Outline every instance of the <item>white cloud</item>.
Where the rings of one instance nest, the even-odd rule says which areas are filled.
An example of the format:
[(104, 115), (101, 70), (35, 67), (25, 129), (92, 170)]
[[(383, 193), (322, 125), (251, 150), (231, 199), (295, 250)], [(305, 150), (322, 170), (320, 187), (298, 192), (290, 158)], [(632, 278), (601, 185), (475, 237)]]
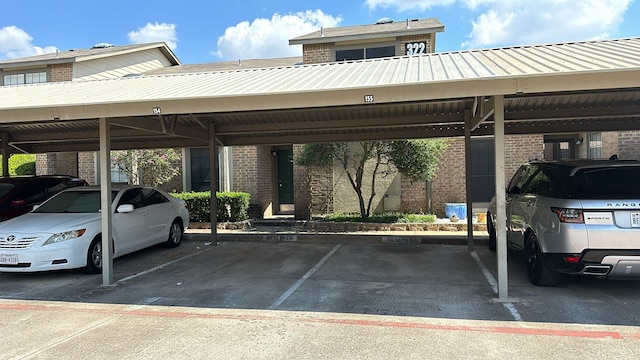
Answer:
[[(539, 0), (535, 1), (527, 0), (364, 0), (370, 10), (392, 8), (399, 12), (414, 12), (418, 11), (425, 12), (435, 7), (441, 7), (454, 5), (459, 7), (460, 16), (471, 19), (472, 30), (467, 36), (468, 40), (461, 45), (466, 48), (472, 48), (505, 45), (531, 44), (599, 39), (610, 37), (616, 32), (632, 0)], [(452, 24), (445, 24), (450, 29)]]
[(456, 0), (365, 0), (365, 4), (367, 5), (369, 9), (374, 10), (377, 8), (381, 8), (385, 9), (390, 8), (396, 8), (400, 12), (414, 10), (424, 11), (437, 6), (444, 6), (452, 4), (456, 2)]
[(508, 45), (531, 44), (598, 39), (610, 37), (617, 29), (622, 20), (631, 0), (585, 0), (577, 2), (572, 0), (539, 0), (535, 3), (525, 0), (470, 0), (469, 4), (473, 3), (484, 11), (472, 22), (473, 29), (468, 36), (469, 40), (461, 45), (467, 48), (473, 48), (497, 45)]
[(301, 46), (289, 46), (289, 39), (315, 31), (322, 27), (336, 27), (343, 19), (325, 14), (320, 10), (306, 10), (308, 11), (284, 15), (274, 14), (271, 19), (259, 18), (251, 22), (245, 21), (226, 29), (224, 34), (217, 39), (217, 50), (211, 54), (224, 60), (251, 59), (296, 56), (302, 56)]
[(128, 32), (128, 37), (131, 42), (137, 44), (142, 43), (161, 42), (165, 42), (172, 50), (176, 50), (178, 41), (175, 24), (161, 23), (154, 23), (156, 24), (149, 23), (135, 31)]
[(40, 47), (32, 44), (33, 38), (25, 31), (15, 26), (7, 26), (0, 29), (0, 60), (7, 59), (12, 59), (37, 55), (54, 52), (58, 49), (53, 46)]

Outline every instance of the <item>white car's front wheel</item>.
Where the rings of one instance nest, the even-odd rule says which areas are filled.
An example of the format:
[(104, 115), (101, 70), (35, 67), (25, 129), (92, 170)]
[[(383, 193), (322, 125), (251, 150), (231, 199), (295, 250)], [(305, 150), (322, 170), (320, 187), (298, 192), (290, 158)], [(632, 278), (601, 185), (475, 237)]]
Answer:
[(97, 274), (102, 272), (103, 255), (102, 248), (102, 241), (100, 236), (93, 239), (88, 249), (87, 256), (87, 264), (85, 268), (85, 272), (92, 274)]
[(167, 241), (166, 244), (168, 247), (178, 247), (180, 244), (182, 240), (183, 234), (183, 228), (182, 224), (178, 219), (174, 220), (169, 230), (169, 236)]

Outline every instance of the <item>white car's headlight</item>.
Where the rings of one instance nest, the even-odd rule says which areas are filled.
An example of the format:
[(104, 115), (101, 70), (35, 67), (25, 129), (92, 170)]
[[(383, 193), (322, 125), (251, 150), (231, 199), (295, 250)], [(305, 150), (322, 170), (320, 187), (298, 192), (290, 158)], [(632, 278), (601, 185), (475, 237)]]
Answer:
[(80, 237), (85, 233), (86, 229), (81, 229), (77, 230), (73, 230), (55, 234), (45, 241), (44, 245), (52, 244), (57, 243), (68, 240), (74, 239)]

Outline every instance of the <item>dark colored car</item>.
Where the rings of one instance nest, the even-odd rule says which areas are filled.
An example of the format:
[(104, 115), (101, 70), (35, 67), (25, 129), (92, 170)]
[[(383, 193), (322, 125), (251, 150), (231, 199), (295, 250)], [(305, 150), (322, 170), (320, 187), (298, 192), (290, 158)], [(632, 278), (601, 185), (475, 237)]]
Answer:
[(34, 205), (40, 204), (45, 200), (65, 189), (78, 186), (84, 186), (88, 185), (86, 181), (76, 177), (61, 175), (45, 175), (41, 176), (28, 176), (8, 177), (0, 178), (0, 221), (4, 221), (26, 213), (32, 210)]

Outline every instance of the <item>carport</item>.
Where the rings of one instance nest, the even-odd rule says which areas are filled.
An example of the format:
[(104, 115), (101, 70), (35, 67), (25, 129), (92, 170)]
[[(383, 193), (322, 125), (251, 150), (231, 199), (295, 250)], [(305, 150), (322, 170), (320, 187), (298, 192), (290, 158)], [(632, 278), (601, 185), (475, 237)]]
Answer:
[[(564, 132), (638, 130), (640, 114), (640, 38), (464, 51), (336, 63), (201, 73), (132, 77), (108, 80), (0, 87), (0, 132), (3, 155), (19, 152), (38, 153), (73, 151), (100, 151), (100, 181), (102, 188), (103, 230), (104, 267), (103, 284), (113, 283), (113, 260), (111, 252), (111, 214), (109, 171), (111, 149), (187, 147), (209, 147), (211, 168), (215, 170), (216, 146), (268, 145), (320, 142), (448, 137), (465, 137), (467, 175), (471, 173), (471, 136), (494, 135), (498, 207), (497, 222), (505, 222), (504, 189), (505, 185), (504, 136), (509, 134), (560, 133)], [(498, 227), (497, 251), (499, 299), (508, 298), (506, 233), (504, 227)], [(468, 249), (473, 250), (472, 228), (468, 226)], [(467, 177), (467, 199), (471, 199), (471, 183)], [(8, 169), (8, 156), (3, 156), (3, 169)], [(216, 230), (212, 225), (211, 237), (215, 244)], [(212, 214), (217, 213), (212, 200)]]

